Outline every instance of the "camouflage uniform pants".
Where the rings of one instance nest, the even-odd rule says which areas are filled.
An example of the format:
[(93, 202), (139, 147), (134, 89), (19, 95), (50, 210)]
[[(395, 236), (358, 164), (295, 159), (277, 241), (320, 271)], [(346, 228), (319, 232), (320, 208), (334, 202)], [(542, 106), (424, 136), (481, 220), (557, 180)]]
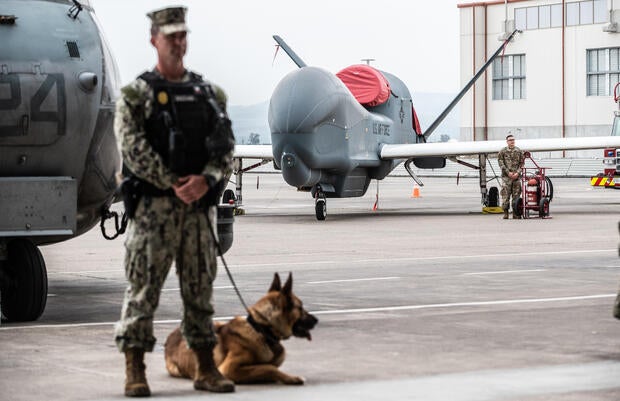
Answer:
[[(153, 335), (153, 315), (158, 305), (161, 291), (173, 261), (176, 260), (177, 274), (180, 283), (181, 293), (184, 308), (181, 329), (190, 349), (214, 344), (216, 340), (213, 331), (212, 317), (214, 312), (212, 304), (212, 286), (217, 270), (215, 245), (207, 224), (206, 216), (203, 210), (183, 204), (179, 199), (170, 197), (145, 197), (140, 201), (135, 217), (131, 222), (125, 244), (126, 249), (125, 262), (126, 277), (129, 283), (126, 290), (120, 320), (115, 327), (115, 338), (117, 346), (121, 352), (133, 347), (152, 351), (156, 339)], [(216, 211), (214, 207), (209, 207), (209, 218), (215, 230), (216, 224)], [(181, 234), (181, 228), (183, 232), (183, 242)]]
[(512, 180), (507, 177), (502, 177), (502, 187), (501, 191), (502, 201), (502, 207), (505, 211), (509, 210), (513, 202), (521, 196), (522, 189), (521, 186), (521, 179)]

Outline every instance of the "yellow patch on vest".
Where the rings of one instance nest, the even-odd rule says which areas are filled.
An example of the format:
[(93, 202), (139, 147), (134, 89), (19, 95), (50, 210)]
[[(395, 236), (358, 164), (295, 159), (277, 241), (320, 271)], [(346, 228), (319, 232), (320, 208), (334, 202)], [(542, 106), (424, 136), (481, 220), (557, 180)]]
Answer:
[(157, 99), (160, 104), (163, 105), (167, 104), (169, 99), (167, 93), (164, 91), (162, 91), (157, 94)]

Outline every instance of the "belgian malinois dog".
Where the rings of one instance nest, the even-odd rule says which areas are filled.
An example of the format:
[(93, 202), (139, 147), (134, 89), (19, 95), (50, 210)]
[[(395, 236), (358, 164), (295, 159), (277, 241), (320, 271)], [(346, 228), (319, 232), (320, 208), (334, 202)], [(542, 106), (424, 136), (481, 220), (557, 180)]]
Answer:
[[(303, 377), (288, 375), (278, 368), (285, 361), (285, 350), (280, 341), (293, 336), (311, 340), (310, 330), (317, 324), (318, 319), (304, 309), (302, 302), (292, 291), (293, 281), (291, 273), (283, 287), (279, 275), (275, 273), (272, 283), (266, 295), (248, 309), (249, 315), (245, 318), (238, 316), (226, 323), (215, 323), (215, 327), (218, 343), (214, 350), (214, 360), (220, 371), (224, 376), (238, 384), (268, 383), (279, 382), (286, 384), (304, 384)], [(165, 345), (165, 355), (166, 367), (170, 375), (177, 377), (194, 378), (196, 371), (196, 363), (192, 351), (188, 348), (179, 327), (168, 336)]]

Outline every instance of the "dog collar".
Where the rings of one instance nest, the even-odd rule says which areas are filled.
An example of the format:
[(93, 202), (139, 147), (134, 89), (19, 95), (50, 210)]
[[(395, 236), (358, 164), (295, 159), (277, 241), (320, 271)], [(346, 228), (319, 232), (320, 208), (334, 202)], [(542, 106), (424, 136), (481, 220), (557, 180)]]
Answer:
[(266, 341), (268, 346), (271, 347), (279, 343), (279, 337), (275, 335), (273, 331), (270, 326), (258, 323), (252, 316), (251, 314), (248, 314), (247, 319), (246, 317), (247, 322), (251, 325), (254, 330), (263, 335)]

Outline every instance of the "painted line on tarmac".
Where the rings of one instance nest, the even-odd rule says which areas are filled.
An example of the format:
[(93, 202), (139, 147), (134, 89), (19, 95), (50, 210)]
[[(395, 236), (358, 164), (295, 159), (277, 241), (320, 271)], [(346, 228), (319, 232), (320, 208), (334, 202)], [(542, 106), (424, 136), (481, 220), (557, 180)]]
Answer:
[[(347, 314), (402, 311), (427, 309), (465, 307), (508, 305), (535, 303), (579, 301), (609, 298), (615, 298), (617, 294), (603, 294), (576, 296), (545, 298), (502, 300), (462, 302), (433, 304), (393, 306), (369, 308), (347, 309), (316, 311), (309, 311), (315, 315), (324, 315)], [(23, 329), (58, 328), (75, 328), (80, 327), (113, 326), (117, 322), (94, 322), (92, 323), (58, 324), (36, 325), (0, 327), (0, 331), (5, 331)], [(180, 323), (180, 319), (174, 319), (172, 320), (157, 320), (152, 323), (156, 324), (161, 324)], [(227, 321), (233, 318), (232, 316), (214, 318), (213, 321)]]
[[(450, 256), (407, 257), (403, 258), (375, 258), (369, 259), (347, 260), (352, 263), (366, 263), (387, 262), (392, 261), (396, 262), (413, 261), (439, 260), (462, 259), (491, 258), (497, 257), (501, 258), (506, 257), (536, 256), (553, 255), (585, 254), (607, 252), (618, 253), (618, 248), (611, 249), (581, 250), (534, 252), (503, 253), (493, 254), (460, 255)], [(309, 261), (292, 262), (233, 264), (228, 266), (233, 267), (249, 267), (272, 266), (309, 265), (316, 265), (340, 263), (342, 260), (307, 260)], [(69, 272), (64, 271), (58, 272), (48, 272), (48, 276), (55, 275), (78, 275), (104, 273), (124, 273), (122, 269), (110, 269), (106, 270), (73, 271)], [(306, 253), (287, 255), (297, 257), (311, 255)], [(273, 255), (281, 259), (282, 255)]]
[(479, 272), (463, 273), (463, 275), (483, 275), (504, 274), (518, 273), (531, 272), (540, 272), (547, 271), (547, 269), (530, 269), (526, 270), (515, 270), (497, 271), (483, 272)]
[(124, 274), (124, 270), (123, 268), (120, 268), (116, 269), (97, 270), (79, 271), (64, 271), (48, 272), (48, 276), (51, 275), (78, 275), (87, 274), (110, 273), (120, 273)]
[[(617, 255), (619, 249), (613, 248), (611, 249), (583, 250), (555, 251), (541, 252), (529, 252), (507, 253), (487, 254), (465, 255), (443, 256), (414, 257), (396, 258), (377, 258), (369, 259), (347, 260), (350, 263), (366, 263), (389, 262), (424, 261), (441, 260), (464, 259), (493, 258), (517, 257), (530, 256), (560, 255), (581, 254), (587, 254), (609, 252)], [(277, 266), (308, 265), (316, 265), (342, 263), (342, 260), (314, 260), (294, 262), (262, 263), (237, 264), (228, 266), (241, 268), (246, 267)]]
[(307, 282), (304, 284), (316, 284), (337, 283), (345, 283), (352, 282), (369, 281), (390, 280), (401, 279), (401, 277), (378, 277), (374, 278), (369, 278), (349, 279), (335, 280), (319, 281), (315, 281)]
[[(339, 280), (319, 281), (307, 282), (304, 284), (317, 284), (332, 283), (349, 282), (364, 281), (387, 280), (401, 279), (401, 277), (380, 277), (376, 278), (371, 278), (351, 279)], [(213, 289), (235, 289), (231, 284), (227, 286), (214, 286)], [(180, 288), (163, 288), (162, 292), (180, 291)]]
[(344, 314), (351, 313), (387, 312), (426, 309), (441, 308), (467, 307), (504, 305), (534, 303), (555, 302), (577, 301), (616, 297), (617, 294), (600, 294), (596, 295), (592, 295), (565, 297), (526, 299), (503, 300), (491, 301), (482, 301), (464, 302), (448, 303), (417, 305), (412, 305), (385, 307), (348, 309), (329, 311), (321, 311), (311, 312), (312, 314), (319, 315)]
[[(178, 288), (165, 288), (160, 291), (164, 292), (179, 291), (180, 291), (180, 288), (176, 287)], [(234, 289), (234, 287), (230, 285), (228, 286), (214, 286), (213, 289)]]
[[(0, 326), (0, 331), (6, 331), (22, 329), (45, 329), (68, 328), (95, 327), (106, 326), (113, 326), (118, 322), (114, 321), (115, 322), (102, 322), (82, 323), (60, 324), (33, 325), (19, 326), (12, 326), (8, 327), (4, 326)], [(152, 323), (154, 324), (177, 324), (181, 323), (181, 319), (172, 319), (170, 320), (157, 320)], [(213, 318), (213, 321), (226, 321), (230, 320), (234, 318), (234, 316), (228, 316), (222, 317)]]

